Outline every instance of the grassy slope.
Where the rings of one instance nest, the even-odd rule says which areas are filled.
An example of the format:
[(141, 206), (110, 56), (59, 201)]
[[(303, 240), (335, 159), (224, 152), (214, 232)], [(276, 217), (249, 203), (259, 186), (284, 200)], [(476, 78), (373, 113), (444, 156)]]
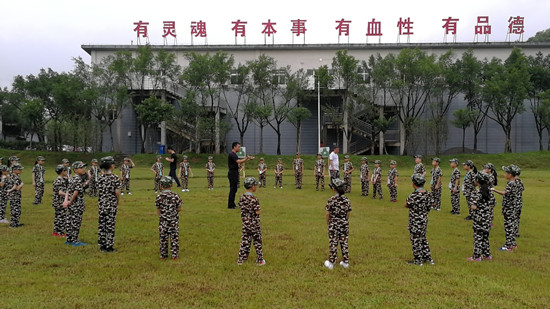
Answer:
[[(550, 270), (549, 210), (544, 201), (550, 198), (547, 175), (550, 168), (550, 154), (545, 152), (524, 154), (459, 156), (461, 160), (472, 158), (478, 165), (489, 160), (498, 166), (515, 162), (523, 168), (522, 177), (526, 185), (519, 249), (512, 253), (500, 252), (496, 249), (504, 243), (503, 223), (499, 205), (495, 213), (495, 228), (490, 235), (494, 261), (468, 264), (464, 259), (472, 253), (472, 223), (450, 214), (449, 192), (443, 192), (443, 211), (430, 213), (428, 236), (436, 265), (418, 268), (403, 263), (412, 256), (407, 230), (407, 210), (401, 206), (411, 189), (408, 177), (413, 165), (412, 159), (401, 157), (369, 157), (369, 161), (398, 159), (400, 175), (398, 204), (389, 204), (388, 188), (384, 188), (385, 201), (360, 197), (358, 174), (353, 178), (354, 186), (350, 197), (352, 204), (350, 247), (351, 268), (328, 271), (322, 265), (328, 254), (328, 242), (323, 207), (330, 192), (314, 192), (312, 171), (306, 173), (304, 190), (294, 190), (292, 175), (285, 175), (283, 190), (272, 188), (273, 172), (268, 173), (268, 188), (258, 191), (262, 207), (262, 222), (266, 267), (258, 267), (249, 262), (238, 268), (236, 262), (240, 233), (239, 212), (225, 210), (228, 185), (225, 175), (225, 155), (215, 156), (218, 167), (214, 191), (207, 191), (204, 168), (205, 156), (192, 156), (195, 177), (190, 182), (191, 193), (180, 193), (185, 203), (180, 222), (180, 261), (160, 261), (158, 257), (158, 235), (150, 168), (154, 160), (152, 155), (134, 156), (137, 166), (132, 173), (133, 196), (123, 196), (118, 215), (116, 244), (117, 254), (101, 254), (96, 246), (97, 216), (96, 200), (88, 199), (80, 240), (91, 243), (88, 247), (75, 248), (64, 246), (62, 240), (50, 236), (53, 214), (51, 206), (51, 183), (54, 178), (53, 166), (63, 155), (47, 154), (46, 195), (44, 204), (32, 207), (31, 165), (37, 153), (18, 153), (26, 167), (24, 174), (22, 229), (10, 229), (5, 225), (0, 225), (0, 302), (4, 308), (136, 308), (159, 307), (283, 308), (378, 307), (504, 308), (533, 307), (546, 308), (550, 302), (548, 274)], [(450, 174), (450, 168), (443, 164), (445, 184)], [(306, 156), (306, 167), (312, 166), (314, 156)], [(276, 156), (265, 156), (271, 169)], [(250, 163), (246, 173), (256, 176)], [(283, 157), (288, 168), (293, 157)], [(66, 154), (73, 161), (79, 154)], [(499, 187), (503, 188), (504, 180), (501, 174)], [(359, 165), (359, 157), (353, 157), (353, 162)], [(12, 153), (0, 150), (4, 157)], [(466, 213), (464, 198), (461, 210)], [(384, 176), (388, 167), (384, 164)]]

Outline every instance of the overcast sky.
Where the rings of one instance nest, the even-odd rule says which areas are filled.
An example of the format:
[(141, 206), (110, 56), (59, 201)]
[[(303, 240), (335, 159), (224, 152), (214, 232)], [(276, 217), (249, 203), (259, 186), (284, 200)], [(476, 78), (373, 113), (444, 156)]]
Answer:
[[(525, 18), (525, 40), (541, 30), (550, 28), (550, 0), (472, 0), (450, 1), (433, 0), (329, 1), (320, 0), (238, 1), (225, 0), (177, 1), (74, 0), (70, 1), (52, 0), (5, 0), (0, 7), (0, 87), (10, 86), (15, 75), (37, 74), (41, 68), (51, 68), (56, 71), (70, 71), (73, 65), (72, 58), (80, 56), (89, 62), (89, 56), (79, 47), (83, 44), (112, 44), (125, 45), (137, 40), (133, 22), (141, 20), (148, 23), (150, 44), (163, 44), (163, 21), (175, 21), (178, 44), (190, 44), (190, 22), (202, 20), (206, 23), (208, 44), (234, 44), (235, 40), (231, 22), (239, 19), (246, 22), (246, 44), (263, 44), (264, 40), (262, 23), (269, 19), (276, 24), (275, 44), (292, 43), (291, 19), (306, 19), (306, 43), (338, 43), (338, 35), (335, 20), (351, 20), (349, 42), (354, 43), (364, 43), (366, 39), (367, 22), (374, 18), (382, 23), (382, 43), (393, 43), (397, 42), (397, 23), (400, 17), (405, 18), (410, 17), (414, 23), (410, 42), (442, 42), (444, 33), (442, 20), (449, 17), (458, 18), (457, 42), (472, 42), (478, 16), (488, 16), (492, 31), (490, 42), (505, 41), (509, 16), (521, 16)], [(195, 44), (203, 44), (204, 40), (195, 39)], [(378, 40), (371, 38), (369, 42), (374, 43)], [(341, 42), (347, 42), (347, 38), (342, 37)], [(406, 42), (406, 37), (402, 37), (401, 42)], [(294, 42), (303, 42), (301, 37)]]

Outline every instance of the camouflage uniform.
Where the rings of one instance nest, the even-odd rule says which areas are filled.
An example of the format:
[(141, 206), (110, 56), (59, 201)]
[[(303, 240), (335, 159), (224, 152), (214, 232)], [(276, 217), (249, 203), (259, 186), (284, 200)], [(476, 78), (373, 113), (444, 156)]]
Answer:
[(325, 191), (324, 190), (325, 185), (324, 176), (323, 174), (325, 169), (325, 163), (324, 159), (319, 159), (321, 160), (316, 160), (314, 168), (314, 172), (316, 184), (316, 190), (319, 190), (319, 185), (321, 185), (321, 190)]
[(344, 263), (349, 263), (348, 239), (349, 237), (349, 224), (348, 213), (352, 211), (351, 205), (349, 199), (344, 195), (340, 195), (336, 194), (328, 199), (325, 209), (330, 214), (328, 224), (329, 250), (329, 257), (328, 261), (333, 264), (336, 262), (338, 245), (340, 245), (342, 254), (342, 259)]
[(431, 204), (434, 209), (439, 210), (441, 209), (441, 196), (442, 190), (441, 183), (439, 188), (436, 188), (439, 179), (443, 176), (441, 168), (438, 165), (436, 168), (432, 169), (431, 174), (431, 180), (430, 184), (431, 190), (431, 196), (432, 200)]
[(362, 164), (360, 168), (361, 189), (362, 194), (360, 195), (364, 196), (368, 196), (369, 194), (369, 168), (368, 164)]
[(521, 200), (522, 192), (524, 189), (523, 185), (519, 182), (515, 181), (509, 181), (505, 189), (505, 193), (503, 198), (502, 207), (502, 211), (504, 219), (504, 223), (506, 242), (504, 247), (510, 250), (515, 248), (517, 245), (516, 241), (516, 237), (518, 232), (518, 215), (522, 202)]
[(98, 188), (97, 186), (98, 178), (100, 174), (100, 170), (99, 166), (95, 166), (91, 165), (89, 169), (90, 176), (89, 187), (89, 196), (92, 197), (92, 196), (97, 197), (98, 195)]
[(122, 164), (120, 168), (122, 181), (121, 182), (121, 191), (123, 194), (125, 189), (126, 191), (126, 193), (130, 193), (130, 169), (133, 167), (130, 165)]
[[(275, 178), (275, 183), (274, 187), (277, 187), (278, 184), (281, 189), (283, 185), (282, 180), (283, 176), (282, 174), (278, 175), (276, 173)], [(277, 164), (275, 169), (277, 172), (281, 172), (284, 171), (284, 166), (281, 164)]]
[(161, 191), (160, 180), (163, 175), (163, 164), (160, 162), (156, 162), (152, 167), (151, 169), (155, 172), (154, 181), (154, 191), (157, 192)]
[(426, 171), (424, 165), (421, 163), (419, 163), (415, 165), (414, 169), (414, 173), (417, 174), (421, 174), (423, 175)]
[(214, 185), (214, 170), (216, 167), (215, 163), (211, 162), (207, 162), (209, 163), (206, 163), (205, 167), (207, 171), (207, 179), (208, 189), (213, 189)]
[(170, 240), (172, 258), (178, 258), (179, 252), (179, 217), (178, 210), (183, 204), (183, 202), (179, 196), (179, 195), (167, 189), (156, 197), (155, 206), (160, 212), (159, 221), (159, 225), (160, 255), (161, 258), (168, 258), (168, 243)]
[(489, 191), (489, 198), (484, 198), (479, 190), (475, 190), (472, 195), (472, 205), (476, 205), (476, 209), (472, 211), (474, 247), (472, 258), (475, 259), (491, 256), (489, 240), (489, 235), (491, 228), (491, 218), (492, 210), (496, 202), (492, 191)]
[(257, 255), (256, 262), (260, 264), (263, 260), (262, 241), (262, 235), (260, 221), (260, 217), (256, 212), (260, 210), (260, 204), (258, 199), (249, 192), (245, 192), (240, 198), (238, 206), (241, 210), (242, 228), (242, 232), (240, 248), (237, 263), (241, 264), (248, 259), (252, 241), (254, 245)]
[(45, 168), (41, 165), (36, 163), (32, 170), (34, 174), (35, 190), (35, 196), (33, 204), (41, 204), (42, 202), (42, 198), (44, 194), (44, 180)]
[(182, 189), (186, 190), (187, 189), (188, 189), (189, 178), (189, 174), (190, 166), (189, 162), (181, 162), (180, 164), (181, 172), (180, 176)]
[(63, 208), (63, 204), (65, 197), (60, 195), (59, 196), (59, 192), (67, 192), (69, 180), (59, 175), (53, 182), (53, 188), (52, 207), (54, 210), (54, 220), (53, 233), (60, 235), (65, 234), (67, 225), (67, 209)]
[(116, 217), (118, 205), (118, 199), (117, 201), (116, 191), (120, 186), (120, 180), (117, 174), (105, 173), (98, 178), (98, 189), (99, 193), (98, 202), (98, 245), (104, 249), (112, 248), (114, 244)]
[(524, 185), (520, 178), (516, 175), (515, 182), (519, 189), (518, 192), (518, 198), (517, 196), (518, 201), (517, 220), (516, 219), (517, 222), (515, 226), (516, 228), (516, 237), (519, 237), (519, 230), (520, 220), (522, 209), (523, 204), (522, 193), (525, 190)]
[(345, 193), (349, 193), (351, 192), (352, 178), (352, 173), (344, 173), (350, 171), (353, 169), (353, 165), (350, 160), (349, 162), (345, 162), (343, 165), (344, 176), (345, 188)]
[(79, 243), (79, 234), (81, 226), (83, 214), (85, 210), (84, 189), (83, 180), (80, 175), (75, 175), (69, 183), (67, 191), (70, 200), (73, 195), (75, 191), (78, 191), (78, 195), (71, 205), (68, 206), (67, 215), (66, 229), (67, 235), (67, 243)]
[[(460, 214), (460, 178), (461, 174), (459, 169), (455, 168), (452, 173), (451, 176), (449, 184), (450, 196), (452, 208), (452, 213), (457, 215)], [(457, 179), (458, 180), (458, 184), (456, 184)], [(457, 190), (454, 193), (453, 190)]]
[[(22, 195), (21, 190), (16, 190), (9, 192), (8, 197), (10, 205), (10, 227), (17, 227), (19, 224), (22, 209), (21, 200)], [(22, 184), (22, 179), (21, 181), (20, 175), (13, 173), (12, 175), (6, 183), (8, 185), (7, 188), (10, 189), (14, 186), (18, 186)]]
[(302, 188), (302, 184), (303, 172), (302, 174), (303, 168), (303, 163), (304, 165), (303, 159), (299, 158), (293, 160), (293, 166), (295, 174), (295, 181), (296, 189), (300, 189)]
[(0, 183), (3, 183), (3, 186), (0, 187), (0, 220), (2, 220), (6, 219), (5, 217), (6, 209), (8, 201), (8, 195), (5, 191), (9, 189), (10, 177), (9, 175), (1, 175), (1, 178)]
[(475, 186), (474, 179), (475, 175), (473, 170), (469, 170), (464, 177), (463, 182), (462, 189), (464, 197), (465, 196), (469, 212), (470, 217), (471, 216), (471, 212), (472, 196), (475, 190)]
[(424, 262), (432, 260), (428, 241), (427, 241), (426, 236), (428, 221), (428, 215), (430, 208), (429, 202), (430, 198), (428, 192), (421, 192), (415, 191), (410, 194), (406, 201), (406, 205), (409, 209), (409, 221), (408, 226), (414, 259), (414, 263), (420, 265)]
[(397, 188), (395, 180), (398, 175), (399, 177), (399, 174), (396, 168), (392, 168), (388, 173), (387, 185), (389, 190), (390, 197), (390, 201), (395, 202), (397, 201)]
[(373, 186), (373, 194), (372, 198), (376, 198), (377, 193), (379, 195), (379, 199), (382, 200), (383, 199), (382, 188), (381, 183), (382, 171), (381, 167), (378, 167), (373, 170), (372, 177), (371, 175), (372, 179), (371, 181)]
[(260, 183), (259, 187), (266, 187), (266, 176), (267, 166), (265, 163), (261, 163), (258, 165), (259, 175), (259, 183)]

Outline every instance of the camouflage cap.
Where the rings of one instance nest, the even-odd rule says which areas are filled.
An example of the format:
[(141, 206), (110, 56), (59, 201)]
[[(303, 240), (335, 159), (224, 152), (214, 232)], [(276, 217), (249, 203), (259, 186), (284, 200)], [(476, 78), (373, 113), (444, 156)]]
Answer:
[(17, 163), (16, 163), (11, 166), (12, 170), (23, 170), (24, 168), (21, 164)]
[(322, 156), (322, 154), (321, 153), (317, 153), (317, 156)]
[(299, 151), (298, 153), (297, 151), (296, 156), (300, 156), (301, 155)]
[(451, 159), (449, 161), (450, 163), (454, 163), (458, 165), (460, 163), (458, 159), (456, 158)]
[(209, 155), (208, 160), (213, 160), (213, 158), (214, 157), (210, 156)]
[(65, 158), (64, 158), (60, 161), (64, 164), (69, 163), (71, 162), (67, 159)]
[(264, 158), (262, 157), (261, 156), (260, 161), (264, 161)]
[(389, 164), (392, 165), (397, 165), (397, 162), (395, 160), (391, 160)]
[(344, 158), (345, 159), (350, 159), (350, 156), (349, 155), (345, 155)]
[(440, 158), (436, 157), (430, 158), (433, 159), (431, 160), (436, 162), (439, 163), (441, 162)]
[(188, 156), (184, 155), (183, 158), (185, 160), (189, 159), (188, 158)]
[(376, 160), (375, 159), (374, 164), (381, 164), (381, 161), (380, 160)]
[(102, 165), (104, 164), (108, 164), (110, 165), (115, 163), (115, 161), (113, 157), (112, 156), (108, 156), (106, 157), (102, 157), (100, 160), (100, 161)]
[(11, 162), (12, 161), (19, 161), (19, 158), (16, 156), (11, 156), (7, 159)]
[(36, 161), (45, 161), (45, 157), (41, 156), (38, 156), (36, 159)]
[(477, 181), (481, 184), (485, 184), (489, 182), (490, 176), (486, 173), (482, 171), (479, 171), (475, 176), (475, 180)]
[(244, 181), (244, 187), (247, 189), (252, 188), (254, 186), (259, 184), (259, 182), (255, 179), (257, 178), (251, 177), (246, 177)]
[(172, 185), (174, 181), (172, 177), (170, 176), (162, 176), (160, 180), (160, 184), (163, 188), (167, 188), (171, 186), (173, 186)]
[(58, 175), (59, 174), (64, 171), (67, 171), (68, 169), (69, 168), (61, 164), (59, 165), (57, 165), (55, 169), (55, 171)]
[(366, 162), (367, 161), (367, 157), (363, 157), (362, 156), (361, 161), (365, 161)]
[(414, 155), (414, 158), (418, 158), (421, 159), (424, 157), (422, 155), (418, 154)]
[(0, 157), (0, 161), (3, 161), (4, 158), (2, 157)]
[(411, 176), (411, 179), (414, 185), (418, 186), (422, 186), (425, 184), (426, 180), (423, 174), (416, 173)]
[(0, 165), (0, 170), (1, 172), (8, 171), (9, 171), (9, 168), (5, 165)]
[(345, 181), (339, 178), (334, 178), (329, 185), (330, 188), (337, 188), (335, 189), (341, 188), (345, 185)]
[(156, 158), (156, 159), (160, 159), (163, 157), (161, 155), (157, 155)]
[(87, 166), (87, 164), (81, 161), (75, 161), (76, 162), (73, 162), (72, 167), (73, 171), (75, 169), (83, 168)]
[(280, 158), (277, 159), (278, 162), (282, 162), (282, 159)]
[(503, 171), (510, 174), (514, 176), (519, 176), (521, 172), (521, 169), (517, 166), (513, 164), (512, 164), (508, 166), (502, 166)]
[(473, 167), (474, 165), (473, 161), (469, 160), (466, 161), (462, 163), (462, 164), (466, 166)]
[(92, 163), (98, 163), (98, 160), (94, 158), (94, 159), (91, 160)]
[(129, 157), (125, 157), (124, 160), (125, 161), (130, 161), (131, 159)]
[(484, 165), (484, 169), (493, 170), (495, 170), (495, 166), (491, 163), (486, 163), (488, 164)]

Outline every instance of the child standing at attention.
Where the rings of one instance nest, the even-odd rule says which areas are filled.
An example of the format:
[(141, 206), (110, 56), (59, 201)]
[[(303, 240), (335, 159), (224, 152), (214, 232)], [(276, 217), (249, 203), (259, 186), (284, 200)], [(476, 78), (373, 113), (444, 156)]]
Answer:
[(429, 194), (423, 187), (425, 183), (425, 177), (421, 174), (416, 173), (411, 176), (412, 184), (414, 191), (409, 196), (404, 206), (409, 209), (409, 218), (408, 226), (414, 259), (407, 262), (409, 264), (421, 266), (426, 262), (433, 265), (435, 263), (432, 259), (428, 241), (427, 241), (426, 236), (428, 220), (428, 214), (430, 209), (429, 200)]
[(100, 246), (100, 250), (106, 252), (114, 252), (114, 241), (115, 233), (116, 217), (120, 195), (120, 181), (118, 176), (114, 174), (115, 164), (113, 157), (109, 156), (101, 158), (100, 162), (100, 166), (103, 170), (103, 174), (98, 178), (98, 188), (99, 192), (98, 201), (98, 245)]
[(55, 169), (58, 176), (53, 183), (53, 188), (52, 207), (54, 210), (54, 222), (53, 231), (52, 235), (58, 237), (66, 237), (67, 216), (67, 212), (63, 205), (67, 192), (69, 181), (67, 178), (67, 174), (68, 170), (66, 166), (62, 165), (57, 165)]
[(396, 167), (397, 164), (395, 160), (391, 160), (390, 163), (390, 171), (388, 172), (388, 176), (387, 185), (389, 190), (390, 196), (390, 201), (393, 202), (397, 202), (397, 195), (398, 175), (399, 175), (397, 170)]
[(382, 173), (381, 166), (380, 168), (381, 161), (377, 159), (374, 163), (375, 167), (372, 174), (371, 178), (371, 182), (373, 186), (373, 194), (372, 198), (375, 199), (377, 194), (379, 195), (379, 199), (381, 200), (383, 199), (381, 181)]
[(35, 189), (35, 197), (33, 205), (37, 205), (42, 203), (42, 198), (44, 194), (44, 179), (45, 169), (43, 166), (45, 159), (43, 156), (38, 156), (32, 171), (32, 182)]
[(351, 187), (352, 173), (354, 170), (353, 165), (350, 161), (350, 157), (349, 155), (345, 155), (344, 160), (345, 158), (345, 162), (343, 166), (344, 177), (345, 187), (345, 193), (350, 193), (351, 191)]
[(450, 160), (449, 159), (450, 165), (453, 170), (449, 184), (450, 196), (451, 203), (452, 207), (451, 214), (456, 215), (460, 215), (460, 180), (461, 174), (458, 168), (459, 160), (454, 158)]
[(18, 163), (14, 163), (11, 167), (12, 171), (12, 175), (9, 179), (6, 193), (8, 194), (10, 205), (10, 228), (18, 228), (23, 226), (24, 224), (19, 223), (21, 214), (21, 190), (24, 184), (22, 181), (20, 176), (24, 167)]
[(247, 177), (244, 182), (244, 186), (246, 191), (240, 198), (238, 206), (241, 210), (242, 228), (242, 232), (241, 241), (237, 263), (239, 266), (248, 259), (252, 241), (254, 245), (257, 254), (256, 263), (260, 266), (267, 264), (263, 257), (262, 242), (262, 235), (260, 221), (260, 214), (261, 210), (258, 198), (253, 195), (256, 192), (258, 183), (254, 177)]
[(423, 156), (418, 154), (414, 156), (415, 160), (415, 165), (413, 173), (422, 174), (424, 177), (426, 173), (426, 172), (425, 168), (422, 162)]
[(216, 166), (214, 162), (213, 164), (213, 158), (214, 157), (210, 156), (208, 157), (208, 161), (205, 166), (207, 175), (208, 190), (213, 190), (214, 182), (214, 173)]
[(482, 171), (475, 175), (475, 183), (480, 189), (475, 191), (472, 200), (473, 234), (474, 232), (474, 246), (473, 255), (467, 258), (468, 261), (475, 261), (480, 262), (484, 258), (488, 260), (492, 260), (492, 256), (490, 251), (489, 236), (492, 220), (491, 216), (493, 207), (496, 203), (493, 193), (490, 189), (489, 184), (489, 174)]
[(360, 172), (361, 188), (362, 196), (368, 196), (369, 194), (369, 168), (368, 164), (367, 157), (362, 157), (362, 160), (361, 158), (362, 163), (360, 167)]
[(298, 153), (296, 153), (296, 159), (293, 160), (293, 169), (295, 177), (295, 183), (296, 189), (301, 189), (302, 187), (302, 183), (304, 164), (303, 159), (301, 159), (301, 155), (298, 151)]
[(89, 196), (92, 197), (92, 196), (97, 197), (98, 195), (97, 181), (100, 174), (100, 169), (98, 165), (98, 160), (94, 158), (94, 159), (91, 160), (91, 164), (92, 164), (88, 171), (89, 179)]
[(183, 204), (183, 202), (177, 194), (171, 191), (173, 184), (173, 179), (169, 176), (163, 176), (160, 181), (161, 186), (163, 191), (156, 197), (155, 205), (157, 209), (157, 213), (159, 217), (159, 227), (160, 253), (160, 258), (164, 260), (164, 259), (168, 258), (168, 242), (170, 242), (171, 248), (171, 255), (173, 260), (177, 260), (179, 253), (179, 213)]
[(68, 209), (67, 218), (67, 224), (66, 228), (67, 232), (67, 238), (66, 245), (79, 246), (87, 246), (87, 243), (79, 242), (79, 235), (81, 227), (82, 219), (85, 209), (84, 188), (88, 185), (83, 181), (82, 177), (86, 172), (85, 168), (86, 164), (81, 161), (75, 161), (72, 165), (72, 169), (75, 175), (70, 183), (69, 183), (67, 192), (63, 206)]
[(324, 262), (324, 266), (331, 270), (332, 270), (337, 260), (337, 253), (338, 245), (341, 245), (342, 260), (339, 264), (344, 268), (349, 268), (349, 252), (348, 248), (349, 228), (349, 216), (352, 209), (349, 199), (345, 195), (345, 182), (335, 177), (329, 185), (335, 194), (335, 195), (328, 199), (325, 209), (326, 209), (326, 221), (328, 226), (329, 244), (329, 259)]
[(278, 184), (281, 189), (283, 188), (282, 179), (283, 177), (284, 167), (282, 163), (282, 159), (280, 158), (277, 159), (277, 164), (274, 170), (275, 172), (275, 184), (274, 188), (276, 188)]
[(64, 158), (63, 160), (62, 158), (61, 164), (65, 166), (65, 168), (66, 166), (68, 170), (67, 172), (67, 176), (70, 180), (72, 177), (72, 172), (70, 164), (70, 161), (68, 159)]
[(121, 187), (121, 195), (124, 195), (124, 189), (128, 195), (131, 195), (130, 188), (130, 171), (135, 165), (133, 161), (128, 157), (127, 157), (125, 158), (124, 159), (124, 163), (122, 164), (120, 169), (121, 173), (122, 184)]
[(9, 222), (5, 216), (6, 212), (6, 209), (8, 201), (8, 197), (7, 190), (9, 185), (10, 179), (10, 175), (9, 168), (5, 165), (0, 165), (1, 176), (0, 181), (0, 223), (3, 224), (8, 224)]
[(162, 178), (163, 174), (163, 163), (161, 162), (162, 158), (162, 156), (161, 155), (157, 155), (156, 160), (151, 169), (153, 171), (154, 175), (154, 187), (155, 195), (156, 193), (161, 191), (160, 180)]
[(432, 209), (439, 211), (441, 210), (441, 195), (442, 187), (441, 189), (442, 177), (442, 171), (439, 166), (440, 162), (440, 158), (434, 157), (436, 158), (432, 158), (432, 164), (433, 168), (431, 172), (431, 180), (430, 185), (432, 201), (431, 205)]
[(188, 161), (188, 157), (184, 155), (180, 164), (180, 168), (179, 173), (182, 184), (181, 183), (182, 188), (182, 192), (189, 192), (188, 186), (189, 184), (189, 178), (192, 174), (191, 167), (190, 169), (190, 164)]
[(321, 153), (317, 153), (317, 159), (314, 166), (314, 173), (316, 184), (316, 191), (320, 190), (319, 189), (319, 184), (321, 184), (321, 190), (324, 191), (325, 184), (324, 180), (325, 170), (325, 162), (323, 158)]
[(468, 207), (469, 213), (465, 220), (472, 220), (471, 213), (472, 197), (475, 190), (475, 183), (474, 185), (475, 178), (475, 174), (477, 174), (477, 169), (474, 164), (471, 160), (468, 160), (463, 163), (464, 168), (467, 172), (465, 176), (464, 176), (462, 188), (463, 194), (465, 196)]
[(266, 175), (267, 167), (265, 163), (264, 158), (260, 158), (260, 162), (258, 166), (259, 180), (259, 187), (266, 187)]

